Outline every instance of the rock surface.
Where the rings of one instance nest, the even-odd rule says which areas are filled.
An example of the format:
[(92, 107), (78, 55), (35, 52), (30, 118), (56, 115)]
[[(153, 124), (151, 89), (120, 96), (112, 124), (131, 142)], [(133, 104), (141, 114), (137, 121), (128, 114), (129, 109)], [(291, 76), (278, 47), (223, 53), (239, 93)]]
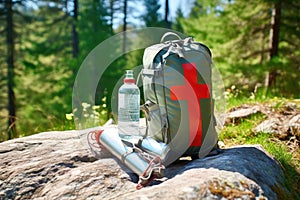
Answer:
[(113, 158), (96, 159), (83, 143), (83, 139), (90, 130), (77, 131), (46, 132), (22, 138), (0, 143), (0, 199), (119, 199), (256, 199), (290, 199), (291, 192), (287, 189), (284, 179), (284, 174), (280, 165), (259, 146), (238, 146), (224, 150), (218, 155), (192, 161), (181, 160), (166, 168), (165, 176), (168, 178), (162, 182), (156, 181), (152, 185), (140, 190), (135, 190), (137, 177), (122, 166)]
[(231, 123), (236, 124), (234, 123), (239, 123), (241, 118), (246, 118), (252, 115), (260, 112), (261, 110), (261, 109), (258, 105), (254, 106), (250, 106), (244, 105), (243, 106), (236, 108), (227, 113), (226, 112), (225, 119), (225, 125)]

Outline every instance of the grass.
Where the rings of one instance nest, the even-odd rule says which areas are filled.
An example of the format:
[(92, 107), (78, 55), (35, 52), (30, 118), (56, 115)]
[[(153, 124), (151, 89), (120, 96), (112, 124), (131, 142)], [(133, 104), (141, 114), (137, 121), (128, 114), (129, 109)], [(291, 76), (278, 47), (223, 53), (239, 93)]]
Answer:
[(219, 139), (225, 143), (230, 145), (233, 144), (243, 144), (248, 140), (251, 138), (255, 137), (254, 132), (253, 134), (252, 128), (260, 122), (265, 118), (265, 116), (261, 114), (255, 114), (250, 116), (250, 118), (245, 119), (241, 119), (241, 121), (237, 124), (230, 124), (226, 125), (219, 136)]
[[(280, 162), (284, 170), (285, 175), (286, 179), (286, 185), (290, 190), (293, 194), (293, 199), (300, 199), (300, 191), (299, 187), (300, 179), (300, 151), (299, 149), (295, 151), (290, 148), (288, 141), (280, 140), (275, 136), (271, 134), (267, 133), (255, 133), (253, 130), (254, 127), (263, 121), (267, 117), (261, 113), (256, 113), (247, 118), (241, 120), (236, 124), (231, 123), (225, 126), (221, 131), (219, 137), (220, 141), (224, 142), (225, 146), (229, 147), (230, 146), (244, 144), (259, 144)], [(245, 99), (241, 98), (237, 99), (229, 98), (229, 109), (235, 107), (239, 106), (246, 103), (249, 104), (256, 104), (259, 102), (265, 105), (272, 105), (272, 108), (279, 112), (281, 110), (283, 105), (287, 102), (295, 102), (298, 104), (300, 104), (298, 100), (291, 100), (276, 98), (277, 97), (266, 100), (263, 100), (261, 97), (259, 101), (253, 101), (253, 99)]]

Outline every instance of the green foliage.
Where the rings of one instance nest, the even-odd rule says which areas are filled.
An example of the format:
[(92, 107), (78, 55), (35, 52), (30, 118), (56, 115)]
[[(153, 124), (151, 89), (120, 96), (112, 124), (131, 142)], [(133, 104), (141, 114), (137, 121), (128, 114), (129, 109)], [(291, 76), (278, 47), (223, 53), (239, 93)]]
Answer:
[(176, 17), (174, 23), (172, 24), (172, 28), (177, 31), (180, 32), (184, 32), (183, 25), (182, 27), (182, 22), (184, 18), (184, 16), (181, 8), (179, 6), (176, 11)]
[(254, 132), (253, 134), (252, 128), (254, 128), (256, 124), (257, 126), (264, 118), (265, 120), (265, 116), (261, 114), (257, 114), (245, 119), (241, 119), (241, 121), (237, 123), (234, 123), (230, 124), (223, 129), (220, 135), (219, 139), (222, 141), (226, 141), (225, 143), (230, 145), (231, 144), (244, 144), (248, 141), (255, 137)]
[[(78, 0), (79, 5), (78, 18), (74, 19), (74, 0), (48, 1), (25, 1), (14, 1), (14, 26), (16, 32), (15, 39), (15, 87), (17, 110), (17, 129), (21, 136), (52, 129), (62, 130), (75, 128), (74, 123), (65, 119), (65, 113), (72, 112), (71, 97), (73, 84), (78, 70), (83, 60), (94, 47), (123, 28), (123, 23), (116, 24), (123, 15), (124, 0)], [(173, 17), (172, 28), (194, 38), (198, 41), (205, 43), (212, 51), (215, 64), (221, 72), (226, 88), (225, 95), (230, 106), (238, 105), (244, 102), (249, 103), (271, 99), (275, 97), (299, 98), (300, 75), (299, 71), (300, 55), (299, 13), (300, 1), (295, 0), (281, 1), (281, 17), (278, 55), (270, 60), (270, 38), (272, 10), (277, 0), (258, 0), (250, 3), (244, 0), (227, 1), (221, 0), (195, 0), (189, 15), (184, 16), (180, 6)], [(142, 62), (143, 49), (128, 53), (114, 61), (107, 69), (102, 76), (97, 89), (96, 103), (105, 113), (100, 116), (101, 124), (113, 116), (113, 107), (112, 102), (116, 101), (114, 90), (122, 81), (125, 69), (140, 69)], [(160, 2), (154, 0), (142, 2), (145, 9), (143, 13), (132, 7), (139, 1), (128, 0), (128, 16), (139, 16), (142, 22), (138, 25), (129, 22), (128, 28), (140, 26), (164, 26)], [(7, 115), (7, 90), (6, 41), (5, 37), (0, 37), (0, 123), (1, 141), (6, 139)], [(79, 55), (73, 58), (72, 49), (74, 25), (79, 37)], [(276, 80), (273, 88), (267, 90), (265, 86), (266, 74), (271, 71), (275, 72)], [(3, 1), (0, 5), (0, 32), (5, 33), (5, 7)], [(122, 48), (122, 44), (113, 44), (117, 52)], [(246, 135), (251, 133), (243, 132), (244, 127), (239, 130)]]
[(109, 30), (111, 28), (108, 21), (108, 8), (104, 7), (104, 0), (97, 1), (93, 0), (84, 0), (80, 5), (79, 14), (80, 12), (77, 27), (79, 33), (80, 49), (80, 53), (83, 59), (96, 45), (108, 38), (112, 34)]
[(32, 23), (24, 25), (26, 30), (32, 30), (32, 33), (22, 37), (24, 53), (24, 59), (22, 59), (22, 70), (16, 81), (16, 85), (18, 109), (18, 126), (22, 135), (29, 135), (33, 133), (52, 129), (58, 124), (62, 124), (64, 120), (64, 116), (61, 111), (71, 109), (70, 101), (71, 97), (72, 85), (69, 81), (72, 76), (72, 67), (68, 66), (72, 64), (72, 56), (70, 52), (72, 51), (71, 42), (71, 25), (72, 19), (64, 9), (64, 4), (64, 2), (52, 4), (41, 4), (37, 10), (33, 10), (32, 14), (36, 16)]
[[(124, 1), (118, 0), (78, 0), (79, 5), (78, 20), (74, 16), (74, 1), (69, 0), (53, 1), (49, 0), (41, 1), (25, 1), (14, 1), (15, 54), (14, 87), (16, 95), (17, 115), (17, 128), (20, 136), (30, 135), (41, 131), (75, 129), (74, 116), (72, 112), (72, 99), (71, 95), (76, 74), (83, 60), (94, 47), (123, 28), (123, 24), (114, 24), (117, 18), (122, 16)], [(299, 71), (300, 55), (300, 43), (299, 16), (300, 0), (281, 1), (280, 31), (279, 38), (278, 55), (270, 60), (270, 39), (272, 10), (277, 0), (259, 0), (250, 2), (243, 0), (228, 1), (220, 0), (195, 0), (189, 16), (185, 17), (179, 7), (172, 25), (173, 29), (194, 37), (198, 41), (205, 43), (212, 50), (215, 64), (222, 74), (226, 88), (225, 97), (229, 108), (246, 103), (269, 102), (275, 102), (274, 109), (279, 109), (286, 98), (299, 98), (300, 75)], [(74, 112), (80, 112), (82, 119), (82, 127), (88, 127), (102, 125), (115, 114), (116, 90), (122, 83), (122, 77), (126, 69), (135, 69), (135, 78), (141, 68), (143, 48), (126, 54), (115, 60), (106, 70), (100, 80), (97, 90), (95, 107), (83, 102)], [(252, 132), (252, 128), (266, 118), (260, 113), (249, 118), (243, 119), (238, 123), (228, 125), (220, 132), (220, 137), (227, 145), (240, 144), (260, 144), (268, 151), (277, 158), (286, 170), (287, 179), (292, 188), (296, 188), (299, 174), (295, 169), (299, 169), (300, 165), (284, 143), (268, 134)], [(6, 22), (4, 0), (0, 4), (0, 115), (0, 142), (6, 140), (7, 122), (7, 43), (5, 36)], [(161, 6), (158, 0), (142, 1), (146, 12), (138, 14), (146, 26), (164, 26), (165, 24), (159, 11)], [(266, 73), (272, 71), (276, 73), (276, 81), (274, 87), (267, 90), (265, 86)], [(74, 29), (79, 34), (79, 56), (72, 55), (73, 33)], [(137, 1), (127, 1), (131, 3), (128, 16), (137, 11), (131, 8)], [(122, 44), (113, 44), (116, 51), (121, 51)], [(139, 26), (130, 23), (129, 28)], [(294, 196), (299, 199), (299, 194)], [(117, 29), (112, 29), (117, 25)]]
[[(18, 38), (19, 45), (17, 46), (16, 69), (15, 88), (17, 107), (17, 128), (20, 136), (24, 136), (43, 131), (56, 129), (63, 130), (75, 127), (73, 123), (66, 122), (64, 114), (72, 110), (72, 92), (74, 80), (78, 69), (83, 59), (95, 46), (111, 35), (110, 28), (106, 19), (107, 15), (106, 8), (103, 7), (103, 1), (85, 0), (80, 1), (78, 22), (73, 18), (72, 1), (65, 0), (63, 1), (37, 1), (33, 8), (17, 10), (23, 14), (21, 15), (31, 16), (31, 21), (20, 21), (21, 33)], [(79, 35), (79, 48), (80, 54), (75, 59), (72, 54), (72, 24), (76, 24)], [(2, 134), (5, 135), (5, 125), (7, 122), (7, 113), (5, 107), (3, 107), (4, 121), (0, 121), (2, 127), (4, 127)], [(4, 106), (6, 105), (5, 87), (1, 87), (1, 95), (5, 97)], [(19, 15), (15, 15), (14, 19), (19, 20)], [(6, 138), (1, 136), (0, 141)], [(4, 68), (1, 74), (5, 74)], [(4, 47), (0, 44), (0, 49)]]
[(155, 0), (145, 0), (144, 3), (145, 9), (146, 7), (146, 12), (141, 16), (147, 27), (156, 27), (163, 26), (164, 24), (163, 20), (162, 22), (162, 17), (160, 13), (159, 14), (159, 10), (161, 7), (159, 1)]
[[(203, 42), (209, 46), (212, 50), (216, 66), (219, 67), (226, 85), (229, 88), (233, 83), (241, 88), (245, 86), (245, 91), (252, 91), (258, 86), (264, 88), (267, 72), (276, 71), (276, 81), (274, 87), (269, 90), (267, 95), (276, 95), (287, 96), (296, 98), (299, 97), (299, 87), (300, 83), (299, 70), (299, 55), (300, 51), (296, 44), (299, 44), (300, 40), (299, 34), (297, 35), (299, 27), (299, 19), (298, 10), (300, 6), (299, 1), (282, 1), (281, 6), (281, 19), (280, 30), (279, 53), (277, 58), (270, 60), (270, 38), (272, 10), (275, 1), (269, 0), (261, 0), (250, 3), (244, 0), (232, 1), (227, 2), (218, 0), (210, 1), (197, 0), (188, 18), (182, 20), (183, 29), (186, 34), (194, 36), (196, 40)], [(291, 36), (294, 41), (291, 41)]]

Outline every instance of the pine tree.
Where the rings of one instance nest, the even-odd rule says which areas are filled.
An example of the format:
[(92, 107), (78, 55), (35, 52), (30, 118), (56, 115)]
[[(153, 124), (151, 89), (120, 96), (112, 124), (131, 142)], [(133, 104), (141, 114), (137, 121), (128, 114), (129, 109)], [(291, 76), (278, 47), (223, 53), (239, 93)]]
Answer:
[(169, 20), (169, 0), (165, 0), (165, 18), (164, 19), (165, 23), (165, 27), (167, 28), (171, 28), (171, 24)]
[(4, 112), (8, 115), (4, 117), (7, 119), (7, 125), (6, 127), (7, 133), (5, 137), (3, 133), (1, 133), (0, 141), (2, 138), (7, 139), (11, 139), (18, 136), (16, 127), (17, 123), (17, 118), (16, 114), (17, 112), (16, 89), (16, 76), (15, 76), (18, 66), (17, 59), (20, 57), (16, 55), (20, 52), (19, 44), (17, 48), (16, 44), (20, 42), (21, 29), (22, 23), (25, 23), (25, 18), (27, 18), (18, 11), (24, 7), (25, 1), (17, 1), (8, 0), (0, 2), (0, 10), (1, 8), (0, 16), (0, 20), (2, 25), (2, 29), (1, 31), (6, 38), (5, 38), (3, 49), (3, 55), (5, 59), (6, 69), (2, 68), (3, 77), (0, 82), (4, 83), (5, 80), (6, 84), (6, 90), (5, 88), (6, 95), (2, 95), (8, 100), (3, 102), (7, 103), (6, 104), (6, 108)]
[[(7, 96), (7, 80), (6, 76), (7, 72), (6, 55), (6, 37), (0, 37), (0, 63), (2, 63), (0, 66), (0, 100), (1, 98), (0, 105), (0, 142), (1, 142), (7, 138), (7, 117), (8, 119), (7, 104), (8, 99)], [(4, 4), (0, 3), (0, 22), (1, 20), (0, 27), (0, 34), (5, 36), (6, 24), (4, 21), (5, 19), (5, 6)]]
[(111, 28), (110, 33), (111, 35), (114, 34), (114, 21), (116, 17), (118, 12), (120, 12), (121, 8), (121, 0), (108, 0), (108, 7), (107, 11), (108, 9), (109, 19), (109, 24)]
[(72, 50), (73, 56), (75, 59), (78, 55), (79, 53), (79, 49), (78, 32), (77, 28), (78, 18), (78, 0), (73, 0), (73, 16), (72, 33), (72, 39), (73, 48)]
[(127, 23), (128, 13), (127, 15), (128, 11), (128, 0), (123, 0), (123, 30), (121, 31), (123, 31), (122, 35), (123, 33), (123, 37), (122, 52), (124, 53), (126, 52), (126, 48), (127, 38), (126, 34), (127, 28)]
[(175, 30), (180, 32), (184, 32), (184, 29), (182, 25), (182, 21), (184, 18), (184, 17), (181, 7), (178, 7), (176, 11), (176, 13), (175, 22), (173, 22), (172, 27)]
[(163, 27), (164, 25), (164, 21), (163, 23), (162, 18), (159, 12), (159, 10), (161, 7), (161, 6), (157, 0), (145, 0), (144, 3), (145, 9), (146, 7), (146, 12), (141, 16), (144, 22), (147, 27)]
[(85, 0), (81, 2), (79, 12), (80, 12), (78, 24), (78, 28), (80, 31), (79, 35), (80, 45), (80, 49), (82, 49), (81, 55), (84, 57), (97, 45), (112, 35), (111, 30), (111, 25), (109, 24), (108, 17), (112, 14), (107, 13), (108, 7), (104, 6), (107, 5), (104, 0)]
[(24, 58), (18, 61), (22, 63), (22, 72), (16, 80), (20, 83), (17, 88), (17, 93), (20, 100), (18, 104), (20, 121), (19, 126), (23, 136), (46, 130), (54, 129), (56, 124), (63, 124), (64, 118), (64, 113), (71, 111), (71, 105), (72, 79), (75, 76), (76, 70), (74, 66), (79, 52), (76, 46), (77, 41), (76, 37), (77, 25), (74, 16), (74, 0), (65, 0), (63, 1), (38, 1), (34, 9), (26, 11), (33, 17), (32, 23), (23, 24), (23, 29), (27, 31), (27, 34), (22, 35), (22, 48), (24, 52)]
[(13, 139), (16, 135), (16, 105), (15, 101), (14, 84), (14, 79), (15, 71), (14, 73), (15, 63), (15, 34), (13, 18), (14, 13), (13, 10), (13, 4), (12, 0), (8, 0), (5, 2), (6, 20), (6, 34), (7, 56), (7, 75), (8, 97), (8, 139)]

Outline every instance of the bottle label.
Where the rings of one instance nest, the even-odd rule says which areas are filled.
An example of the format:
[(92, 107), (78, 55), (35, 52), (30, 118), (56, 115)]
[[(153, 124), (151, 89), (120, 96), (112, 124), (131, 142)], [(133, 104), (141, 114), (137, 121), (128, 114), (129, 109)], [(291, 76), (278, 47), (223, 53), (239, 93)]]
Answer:
[(137, 94), (119, 94), (119, 112), (118, 116), (120, 121), (138, 121), (139, 119), (139, 110), (140, 112), (139, 105), (139, 95)]

